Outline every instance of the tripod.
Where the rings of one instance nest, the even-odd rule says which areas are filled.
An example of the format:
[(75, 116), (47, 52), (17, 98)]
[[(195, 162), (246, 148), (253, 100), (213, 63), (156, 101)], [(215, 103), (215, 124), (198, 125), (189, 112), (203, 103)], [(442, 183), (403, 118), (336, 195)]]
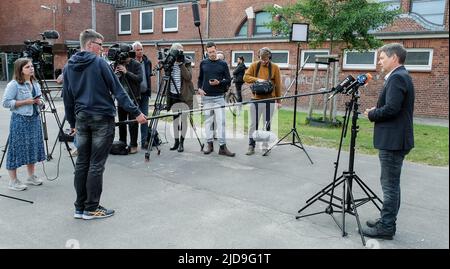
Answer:
[[(277, 145), (292, 145), (297, 147), (303, 150), (311, 163), (312, 164), (314, 163), (313, 162), (310, 157), (302, 143), (301, 139), (299, 135), (296, 127), (297, 109), (297, 97), (295, 97), (294, 100), (294, 112), (293, 125), (291, 130), (268, 149), (266, 151), (263, 155), (263, 156), (267, 156), (268, 153)], [(297, 62), (296, 67), (295, 88), (295, 95), (299, 94), (298, 93), (298, 82), (299, 58), (300, 44), (298, 41), (297, 46)], [(279, 143), (282, 141), (287, 137), (288, 137), (291, 133), (292, 135), (292, 142)]]
[[(345, 217), (346, 213), (350, 214), (355, 216), (359, 230), (360, 232), (362, 230), (357, 208), (358, 207), (370, 201), (381, 211), (381, 208), (376, 201), (382, 203), (378, 196), (372, 191), (354, 171), (354, 167), (355, 147), (357, 134), (359, 127), (357, 124), (358, 117), (359, 97), (359, 93), (356, 87), (352, 94), (352, 98), (351, 101), (346, 103), (346, 109), (344, 117), (344, 122), (342, 128), (338, 153), (336, 162), (334, 163), (335, 168), (333, 181), (306, 201), (307, 205), (300, 209), (298, 212), (299, 214), (318, 200), (328, 204), (325, 210), (310, 214), (296, 216), (296, 219), (324, 213), (331, 215), (333, 219), (342, 232), (342, 236), (346, 236), (347, 234), (345, 230)], [(346, 135), (350, 114), (353, 111), (352, 120), (350, 146), (349, 164), (348, 171), (344, 171), (340, 177), (336, 178), (338, 169), (343, 139)], [(363, 191), (367, 197), (356, 199), (354, 198), (352, 185), (355, 181)], [(335, 188), (342, 184), (343, 188), (342, 197), (339, 197), (334, 194)], [(342, 225), (340, 225), (333, 214), (334, 212), (338, 213), (342, 213)], [(360, 233), (362, 242), (365, 247), (365, 239), (361, 232)], [(323, 196), (328, 195), (330, 199), (327, 201)], [(340, 210), (338, 211), (334, 211), (334, 207)], [(333, 202), (334, 198), (339, 204)]]
[[(2, 194), (0, 194), (1, 197), (4, 197), (21, 201), (31, 203), (32, 205), (33, 201), (26, 200), (15, 197)], [(0, 169), (3, 163), (4, 159), (7, 149), (9, 142), (9, 135), (6, 143), (5, 145), (5, 149), (4, 147), (2, 157), (0, 163)]]
[[(59, 134), (64, 134), (63, 128), (63, 124), (60, 119), (58, 115), (57, 110), (53, 98), (50, 93), (51, 91), (44, 78), (43, 72), (40, 67), (41, 63), (33, 63), (35, 66), (37, 78), (41, 87), (42, 94), (49, 105), (50, 111), (46, 111), (45, 108), (41, 109), (41, 119), (44, 139), (47, 155), (47, 161), (49, 161), (53, 158), (52, 156), (58, 137), (56, 138), (55, 143), (51, 152), (49, 151), (48, 144), (48, 137), (47, 124), (46, 113), (51, 112), (54, 116), (59, 130)], [(75, 167), (75, 163), (72, 155), (71, 154), (71, 149), (66, 138), (64, 141), (66, 148), (69, 153), (73, 167)]]
[[(171, 82), (175, 87), (178, 93), (180, 92), (176, 85), (171, 73), (171, 67), (167, 70), (166, 70), (160, 85), (159, 84), (156, 100), (155, 98), (154, 108), (149, 125), (147, 140), (148, 148), (145, 154), (145, 160), (148, 162), (150, 159), (150, 153), (152, 149), (154, 140), (157, 133), (157, 127), (161, 112), (165, 106), (163, 104), (166, 94), (170, 89)], [(189, 116), (191, 126), (195, 134), (200, 146), (202, 152), (203, 151), (204, 145), (200, 140), (193, 122), (192, 113), (190, 113)], [(156, 145), (157, 153), (159, 156), (161, 152), (158, 145)], [(156, 70), (160, 71), (161, 69), (160, 67)], [(162, 83), (164, 85), (162, 88)]]

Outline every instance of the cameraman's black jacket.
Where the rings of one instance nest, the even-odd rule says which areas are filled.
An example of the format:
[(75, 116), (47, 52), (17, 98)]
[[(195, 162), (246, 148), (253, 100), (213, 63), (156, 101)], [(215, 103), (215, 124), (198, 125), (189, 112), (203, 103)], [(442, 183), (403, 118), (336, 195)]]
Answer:
[[(136, 60), (132, 59), (129, 62), (126, 66), (127, 71), (126, 74), (122, 74), (119, 79), (122, 85), (127, 91), (128, 95), (129, 95), (130, 99), (134, 101), (134, 97), (137, 100), (135, 101), (140, 100), (141, 95), (140, 88), (140, 84), (143, 80), (143, 76), (141, 66)], [(126, 83), (125, 80), (127, 81), (131, 89), (127, 89), (128, 88)]]

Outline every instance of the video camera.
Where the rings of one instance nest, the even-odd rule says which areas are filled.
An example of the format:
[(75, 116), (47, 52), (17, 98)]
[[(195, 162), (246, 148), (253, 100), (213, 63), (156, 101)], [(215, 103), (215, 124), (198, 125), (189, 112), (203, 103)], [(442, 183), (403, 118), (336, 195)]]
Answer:
[(115, 65), (119, 64), (123, 64), (126, 62), (127, 58), (135, 58), (135, 52), (130, 44), (115, 44), (110, 47), (108, 51), (107, 58), (111, 61), (115, 63)]
[[(47, 30), (40, 34), (44, 40), (25, 40), (24, 43), (26, 45), (25, 49), (22, 53), (21, 57), (31, 58), (34, 63), (38, 63), (42, 58), (43, 53), (52, 54), (52, 49), (53, 41), (59, 38), (59, 33), (54, 30)], [(44, 41), (48, 39), (50, 41)]]
[(159, 50), (158, 53), (158, 64), (160, 68), (165, 70), (165, 72), (166, 76), (170, 76), (171, 73), (175, 62), (187, 63), (187, 62), (191, 63), (192, 62), (192, 58), (190, 56), (184, 55), (183, 51), (174, 49), (171, 50), (167, 48)]

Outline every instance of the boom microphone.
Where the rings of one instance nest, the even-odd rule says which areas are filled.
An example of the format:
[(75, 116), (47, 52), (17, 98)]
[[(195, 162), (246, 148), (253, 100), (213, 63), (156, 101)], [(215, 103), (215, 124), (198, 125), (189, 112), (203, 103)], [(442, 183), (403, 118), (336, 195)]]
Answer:
[(192, 9), (194, 21), (194, 25), (197, 27), (201, 26), (200, 25), (200, 24), (199, 7), (197, 1), (194, 1), (192, 4)]

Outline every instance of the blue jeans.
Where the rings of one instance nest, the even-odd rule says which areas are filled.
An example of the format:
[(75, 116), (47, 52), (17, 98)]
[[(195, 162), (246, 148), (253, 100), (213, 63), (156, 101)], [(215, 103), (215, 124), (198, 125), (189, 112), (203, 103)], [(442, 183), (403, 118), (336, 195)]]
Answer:
[(381, 167), (381, 175), (380, 179), (383, 195), (383, 206), (381, 212), (381, 224), (383, 229), (389, 231), (394, 231), (396, 224), (397, 216), (400, 206), (401, 191), (400, 188), (400, 180), (401, 170), (404, 158), (409, 152), (409, 150), (383, 150), (379, 149), (379, 156)]
[[(149, 96), (142, 93), (141, 98), (139, 101), (139, 108), (142, 113), (146, 116), (148, 116), (149, 108)], [(142, 146), (146, 143), (147, 139), (148, 129), (148, 123), (144, 124), (141, 124), (140, 126), (141, 138), (141, 146)]]
[(74, 203), (76, 210), (84, 211), (92, 211), (96, 210), (99, 204), (102, 191), (103, 175), (107, 158), (114, 138), (115, 130), (114, 119), (113, 117), (98, 115), (91, 115), (80, 111), (76, 116), (77, 141), (79, 154), (76, 162), (74, 184), (77, 196), (75, 203)]

